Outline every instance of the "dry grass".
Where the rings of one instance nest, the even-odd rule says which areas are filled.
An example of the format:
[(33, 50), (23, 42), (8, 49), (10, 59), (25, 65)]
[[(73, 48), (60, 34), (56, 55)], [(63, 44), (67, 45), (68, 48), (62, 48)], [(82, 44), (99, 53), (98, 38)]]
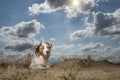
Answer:
[[(90, 56), (86, 59), (80, 59), (76, 62), (72, 62), (74, 63), (70, 66), (70, 69), (66, 68), (62, 68), (64, 72), (62, 75), (61, 77), (60, 75), (60, 79), (63, 80), (82, 80), (77, 77), (79, 73), (82, 69), (83, 68), (87, 68), (92, 66), (92, 63), (93, 61)], [(79, 65), (79, 68), (76, 69), (76, 66)], [(65, 60), (66, 62), (67, 60), (67, 59)], [(69, 60), (70, 59), (68, 59), (68, 60)]]
[[(50, 69), (46, 70), (32, 70), (28, 68), (24, 67), (19, 67), (18, 69), (18, 67), (10, 61), (3, 61), (5, 62), (0, 61), (0, 80), (119, 80), (120, 78), (120, 69), (119, 64), (115, 65), (117, 64), (112, 64), (107, 61), (108, 60), (100, 61), (95, 61), (91, 59), (91, 57), (86, 58), (88, 59), (66, 59), (65, 61), (59, 62), (53, 65)], [(21, 66), (18, 64), (17, 66)]]
[(6, 61), (0, 61), (0, 67), (7, 68), (9, 67), (13, 67), (14, 65), (14, 63), (12, 61), (8, 60)]
[(60, 77), (60, 80), (77, 80), (77, 76), (80, 70), (81, 69), (78, 69), (74, 71), (75, 63), (73, 63), (73, 65), (69, 68), (71, 69), (62, 68), (64, 72)]

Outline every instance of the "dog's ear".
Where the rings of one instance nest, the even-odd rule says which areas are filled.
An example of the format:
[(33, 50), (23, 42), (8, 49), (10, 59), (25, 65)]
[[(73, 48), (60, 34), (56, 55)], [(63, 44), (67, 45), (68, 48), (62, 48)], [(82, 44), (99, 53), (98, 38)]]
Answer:
[(40, 41), (40, 44), (44, 44), (44, 38), (42, 37)]
[(52, 47), (52, 43), (49, 43), (50, 47)]
[(38, 45), (34, 45), (35, 49), (39, 46)]
[(51, 48), (52, 47), (52, 43), (50, 43), (46, 42), (46, 45), (47, 43), (50, 47)]

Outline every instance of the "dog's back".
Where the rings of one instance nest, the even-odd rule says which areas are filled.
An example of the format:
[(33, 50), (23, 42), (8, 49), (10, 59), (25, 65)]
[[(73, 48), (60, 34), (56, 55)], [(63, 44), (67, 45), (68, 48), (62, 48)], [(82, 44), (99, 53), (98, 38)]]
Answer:
[(31, 60), (33, 56), (33, 54), (28, 54), (24, 56), (17, 60), (16, 65), (18, 67), (28, 68), (31, 63)]

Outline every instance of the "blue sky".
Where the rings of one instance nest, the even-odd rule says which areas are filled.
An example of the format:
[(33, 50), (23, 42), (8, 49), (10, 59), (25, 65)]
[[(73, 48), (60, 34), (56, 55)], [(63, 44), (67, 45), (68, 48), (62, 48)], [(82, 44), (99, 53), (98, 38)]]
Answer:
[(9, 58), (15, 60), (24, 55), (29, 53), (33, 53), (34, 50), (33, 45), (38, 44), (41, 38), (41, 37), (45, 37), (45, 41), (50, 41), (53, 45), (52, 55), (56, 57), (55, 58), (59, 55), (65, 56), (69, 57), (69, 55), (79, 55), (79, 57), (84, 57), (90, 55), (95, 59), (108, 59), (109, 61), (118, 62), (120, 61), (118, 58), (120, 55), (120, 4), (119, 6), (120, 1), (118, 0), (0, 0), (0, 59), (5, 59)]

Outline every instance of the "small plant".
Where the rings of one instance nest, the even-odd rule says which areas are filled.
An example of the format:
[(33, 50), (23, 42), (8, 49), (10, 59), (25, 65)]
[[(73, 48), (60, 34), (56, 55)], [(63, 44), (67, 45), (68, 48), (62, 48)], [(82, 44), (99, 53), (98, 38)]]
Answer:
[(77, 80), (77, 76), (80, 71), (80, 69), (79, 69), (75, 71), (73, 71), (74, 67), (75, 67), (75, 63), (69, 68), (71, 69), (62, 68), (64, 71), (63, 75), (61, 76), (60, 77), (61, 80)]
[(92, 64), (93, 61), (90, 56), (88, 56), (87, 59), (80, 59), (79, 64), (81, 65), (79, 66), (83, 68), (90, 67), (92, 66)]
[(3, 68), (13, 67), (13, 65), (14, 65), (12, 61), (8, 60), (6, 61), (0, 61), (0, 67)]

